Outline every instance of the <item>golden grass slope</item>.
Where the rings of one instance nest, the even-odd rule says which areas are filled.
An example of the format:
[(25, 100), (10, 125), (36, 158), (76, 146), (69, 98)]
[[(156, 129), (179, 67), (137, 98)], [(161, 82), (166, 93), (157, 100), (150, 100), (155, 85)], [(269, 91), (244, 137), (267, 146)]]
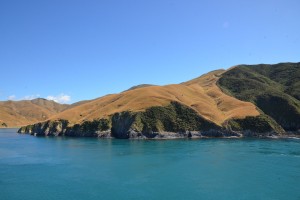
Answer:
[(182, 84), (194, 89), (195, 91), (199, 91), (210, 99), (208, 104), (205, 104), (206, 102), (196, 100), (194, 104), (190, 105), (202, 115), (208, 119), (217, 123), (220, 124), (226, 120), (232, 118), (244, 118), (247, 116), (256, 116), (260, 114), (253, 103), (241, 101), (233, 97), (229, 96), (222, 92), (220, 88), (215, 84), (221, 75), (226, 70), (217, 70), (212, 72), (211, 72), (200, 77), (187, 82)]
[(98, 118), (104, 118), (117, 112), (128, 111), (142, 111), (153, 106), (163, 106), (167, 105), (172, 101), (176, 101), (192, 108), (205, 118), (218, 124), (222, 124), (227, 119), (235, 117), (236, 118), (243, 118), (247, 116), (254, 116), (259, 115), (259, 113), (254, 105), (248, 102), (245, 102), (238, 100), (223, 93), (216, 84), (218, 77), (226, 70), (216, 70), (200, 77), (184, 83), (161, 86), (151, 86), (133, 89), (117, 94), (108, 95), (91, 101), (69, 109), (51, 117), (50, 119), (68, 119), (72, 124), (76, 123), (80, 123), (85, 120), (92, 120)]
[(33, 100), (11, 101), (4, 101), (0, 102), (0, 127), (5, 127), (1, 125), (4, 123), (9, 127), (18, 127), (39, 122), (39, 121), (43, 121), (56, 114), (68, 108), (70, 106), (63, 104), (59, 104), (55, 102), (44, 99), (39, 98)]

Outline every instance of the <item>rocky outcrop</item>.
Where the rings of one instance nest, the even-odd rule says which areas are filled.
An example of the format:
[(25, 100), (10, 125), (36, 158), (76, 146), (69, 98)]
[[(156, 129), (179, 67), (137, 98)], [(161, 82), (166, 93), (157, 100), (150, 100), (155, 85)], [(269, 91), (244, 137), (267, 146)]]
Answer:
[(87, 121), (81, 124), (76, 124), (72, 126), (69, 126), (69, 122), (66, 120), (59, 119), (61, 120), (59, 120), (42, 122), (43, 123), (38, 123), (33, 125), (29, 125), (21, 128), (18, 131), (18, 133), (27, 133), (36, 136), (59, 136), (82, 137), (110, 137), (110, 133), (111, 133), (110, 129), (109, 120), (105, 119), (96, 120), (92, 121)]
[(123, 112), (121, 113), (117, 113), (112, 116), (111, 120), (112, 122), (111, 135), (116, 138), (120, 138), (124, 139), (133, 138), (141, 136), (134, 126), (137, 116), (137, 114), (128, 112)]
[(48, 121), (31, 125), (25, 126), (26, 127), (21, 127), (18, 131), (18, 133), (26, 133), (37, 136), (59, 136), (64, 135), (65, 131), (66, 132), (68, 125), (68, 121), (66, 120), (57, 120), (55, 121)]

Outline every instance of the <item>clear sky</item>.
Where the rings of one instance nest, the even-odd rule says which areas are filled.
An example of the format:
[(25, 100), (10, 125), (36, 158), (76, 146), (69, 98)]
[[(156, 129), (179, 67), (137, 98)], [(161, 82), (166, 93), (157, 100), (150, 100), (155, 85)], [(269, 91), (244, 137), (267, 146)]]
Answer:
[(98, 0), (0, 0), (0, 72), (1, 76), (0, 93), (0, 100), (12, 99), (16, 100), (40, 97), (71, 103), (81, 100), (96, 98), (106, 94), (120, 92), (134, 85), (148, 83), (161, 85), (186, 81), (214, 69), (227, 68), (239, 64), (248, 64), (290, 62), (300, 62), (300, 0), (234, 0), (230, 1), (220, 0)]

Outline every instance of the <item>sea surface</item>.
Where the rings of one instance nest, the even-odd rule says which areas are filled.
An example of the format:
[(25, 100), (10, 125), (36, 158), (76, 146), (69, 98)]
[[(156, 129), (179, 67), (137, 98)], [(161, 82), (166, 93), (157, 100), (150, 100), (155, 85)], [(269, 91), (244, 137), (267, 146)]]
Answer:
[(15, 129), (0, 129), (0, 200), (57, 200), (62, 199), (66, 200), (143, 199), (202, 199), (206, 200), (213, 199), (229, 199), (250, 200), (257, 199), (269, 200), (283, 199), (287, 200), (300, 199), (300, 140), (294, 139), (201, 139), (153, 140), (133, 140), (82, 138), (48, 137), (39, 137), (17, 134)]

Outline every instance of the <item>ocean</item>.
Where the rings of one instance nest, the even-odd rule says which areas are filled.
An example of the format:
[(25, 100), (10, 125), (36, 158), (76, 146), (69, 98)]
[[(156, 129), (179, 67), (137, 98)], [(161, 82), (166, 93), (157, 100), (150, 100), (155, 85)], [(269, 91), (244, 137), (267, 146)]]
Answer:
[(15, 129), (0, 129), (0, 200), (56, 200), (65, 199), (78, 200), (133, 199), (205, 199), (251, 200), (256, 199), (271, 200), (282, 199), (287, 200), (300, 199), (300, 140), (296, 139), (185, 139), (163, 140), (134, 140), (83, 138), (49, 137), (39, 137), (17, 134)]

